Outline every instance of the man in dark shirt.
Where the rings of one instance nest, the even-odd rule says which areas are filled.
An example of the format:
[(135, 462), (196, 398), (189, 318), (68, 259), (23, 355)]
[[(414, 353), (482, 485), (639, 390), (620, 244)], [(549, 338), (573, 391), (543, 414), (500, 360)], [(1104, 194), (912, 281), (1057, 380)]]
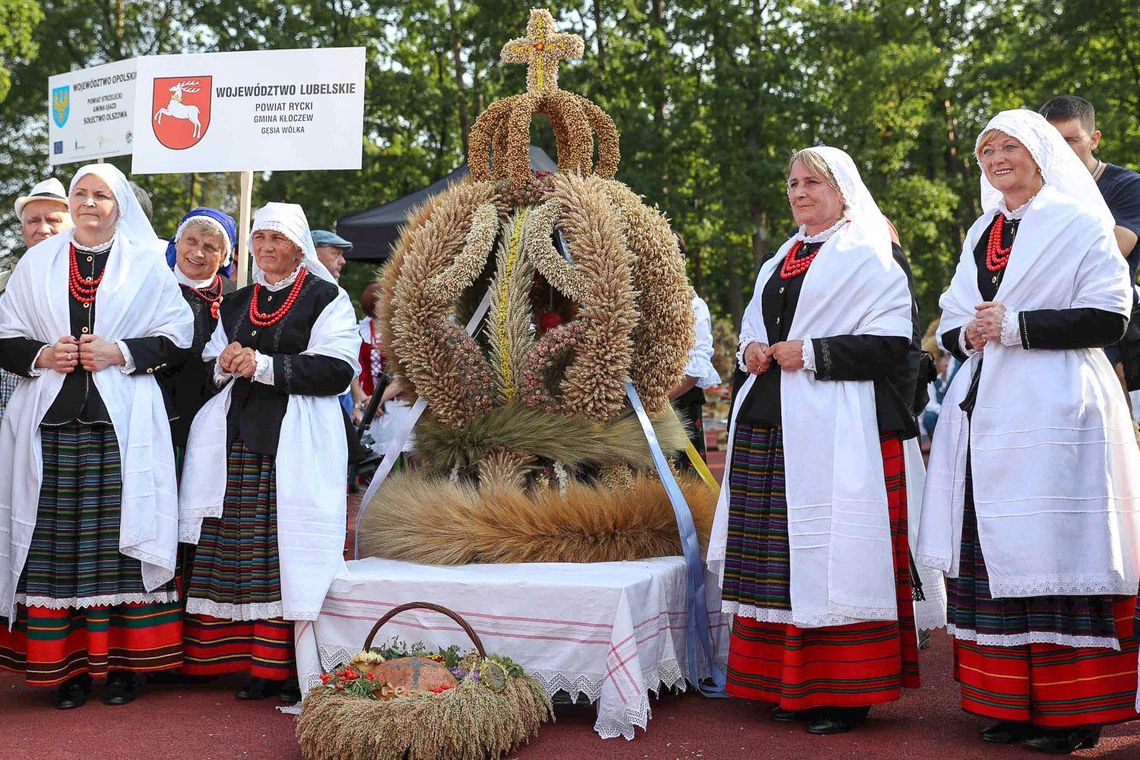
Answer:
[[(1122, 167), (1098, 160), (1093, 154), (1100, 142), (1101, 132), (1095, 127), (1095, 109), (1088, 100), (1075, 95), (1061, 95), (1050, 98), (1038, 110), (1061, 134), (1092, 174), (1115, 221), (1115, 234), (1118, 246), (1128, 262), (1131, 282), (1135, 287), (1140, 257), (1140, 247), (1136, 244), (1140, 236), (1140, 174)], [(1140, 389), (1140, 298), (1134, 294), (1133, 316), (1127, 332), (1120, 342), (1105, 349), (1127, 391)]]

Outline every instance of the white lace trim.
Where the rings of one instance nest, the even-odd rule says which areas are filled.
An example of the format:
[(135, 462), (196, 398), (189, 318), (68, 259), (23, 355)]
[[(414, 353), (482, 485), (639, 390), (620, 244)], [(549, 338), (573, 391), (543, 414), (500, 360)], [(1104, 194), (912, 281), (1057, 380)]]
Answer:
[(1022, 205), (1014, 209), (1009, 209), (1004, 196), (998, 202), (998, 209), (1008, 220), (1019, 220), (1023, 218), (1032, 202), (1036, 198), (1036, 193)]
[(738, 344), (738, 349), (736, 353), (736, 358), (737, 364), (741, 371), (747, 373), (748, 369), (744, 359), (744, 353), (748, 345), (753, 342), (757, 342), (754, 337), (742, 335)]
[(745, 617), (762, 622), (792, 624), (792, 610), (786, 610), (758, 607), (754, 605), (746, 605), (731, 601), (722, 600), (721, 609), (722, 613)]
[(806, 234), (806, 227), (802, 225), (792, 239), (801, 240), (807, 244), (811, 244), (824, 242), (851, 220), (845, 214), (828, 228), (817, 233), (810, 235)]
[[(201, 281), (194, 280), (185, 275), (177, 264), (176, 264), (173, 270), (177, 281), (182, 285), (198, 289), (204, 288), (212, 285), (214, 281), (214, 277), (209, 278)], [(205, 218), (203, 217), (195, 217), (198, 218)]]
[(85, 246), (77, 242), (73, 234), (72, 239), (72, 243), (75, 247), (77, 251), (93, 254), (101, 254), (110, 250), (114, 242), (114, 237), (104, 243), (98, 244), (94, 246)]
[(1004, 346), (1015, 347), (1021, 347), (1022, 345), (1019, 324), (1018, 311), (1007, 309), (1004, 313), (1001, 328), (1001, 342)]
[(956, 639), (975, 642), (981, 645), (1005, 647), (1023, 646), (1029, 644), (1050, 644), (1075, 648), (1104, 648), (1120, 651), (1120, 644), (1118, 639), (1114, 637), (1077, 636), (1052, 632), (1035, 631), (1016, 634), (979, 634), (974, 630), (961, 628), (950, 622), (947, 626), (947, 632)]
[(278, 282), (270, 284), (265, 280), (264, 273), (258, 268), (254, 268), (254, 281), (271, 292), (276, 292), (292, 285), (296, 279), (304, 265), (303, 259), (291, 274)]
[(31, 607), (38, 607), (55, 610), (62, 609), (78, 609), (101, 606), (113, 606), (125, 604), (156, 603), (166, 603), (177, 602), (179, 598), (177, 591), (165, 591), (167, 592), (113, 594), (85, 597), (75, 597), (63, 599), (21, 594), (16, 594), (15, 602)]
[(221, 603), (205, 599), (191, 597), (187, 600), (186, 609), (187, 614), (201, 614), (213, 617), (238, 621), (260, 620), (285, 617), (282, 601), (264, 603), (242, 604)]
[(750, 618), (762, 622), (793, 624), (801, 628), (818, 628), (838, 626), (864, 622), (897, 620), (897, 610), (882, 608), (843, 607), (842, 612), (831, 610), (805, 610), (798, 614), (794, 611), (766, 608), (729, 601), (722, 601), (721, 612)]
[(1045, 576), (1021, 578), (1013, 581), (990, 578), (990, 590), (994, 598), (1052, 596), (1127, 596), (1136, 594), (1137, 585), (1136, 578), (1123, 580), (1118, 576), (1105, 575), (1083, 576), (1050, 576)]
[(915, 552), (914, 556), (915, 562), (920, 566), (937, 570), (944, 573), (947, 578), (957, 577), (949, 574), (952, 563), (951, 557), (939, 557), (934, 555), (919, 553)]
[(919, 613), (917, 608), (920, 603), (916, 603), (915, 626), (921, 631), (926, 631), (945, 628), (949, 628), (945, 613), (939, 615), (935, 613)]

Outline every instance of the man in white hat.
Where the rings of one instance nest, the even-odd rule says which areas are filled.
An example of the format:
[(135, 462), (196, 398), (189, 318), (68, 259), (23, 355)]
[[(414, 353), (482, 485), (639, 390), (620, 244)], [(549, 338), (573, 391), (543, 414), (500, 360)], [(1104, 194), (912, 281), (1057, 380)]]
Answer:
[[(37, 183), (27, 195), (17, 198), (14, 205), (15, 214), (20, 223), (21, 235), (27, 248), (73, 226), (69, 211), (67, 194), (63, 185), (58, 179), (50, 178)], [(0, 369), (0, 420), (19, 377)], [(0, 256), (0, 294), (1, 296), (18, 257), (13, 254), (8, 256)]]
[(50, 178), (35, 185), (29, 194), (16, 199), (14, 206), (16, 215), (20, 221), (23, 240), (28, 248), (72, 226), (72, 222), (68, 210), (68, 200), (65, 188), (58, 179)]

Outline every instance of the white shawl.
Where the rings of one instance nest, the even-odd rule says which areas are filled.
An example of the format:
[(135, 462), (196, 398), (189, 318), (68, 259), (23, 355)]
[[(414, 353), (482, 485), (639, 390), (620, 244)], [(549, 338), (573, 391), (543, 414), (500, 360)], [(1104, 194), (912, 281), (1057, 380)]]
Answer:
[[(1140, 491), (1140, 458), (1123, 392), (1103, 350), (1034, 350), (988, 342), (971, 425), (959, 406), (968, 390), (979, 355), (974, 355), (960, 368), (944, 400), (930, 456), (917, 559), (957, 578), (965, 492), (966, 456), (970, 450), (979, 539), (986, 558), (991, 593), (995, 598), (1055, 595), (1135, 594), (1140, 573), (1136, 550), (1140, 543), (1140, 522), (1136, 513)], [(1131, 305), (1127, 265), (1115, 245), (1112, 231), (1067, 196), (1048, 184), (1034, 199), (1022, 221), (996, 300), (1012, 310), (1095, 308), (1127, 315)], [(962, 327), (975, 317), (975, 305), (981, 302), (973, 250), (994, 212), (984, 214), (970, 229), (950, 288), (942, 297), (941, 331)]]
[[(979, 357), (973, 355), (958, 372), (944, 400), (932, 446), (916, 560), (957, 578), (964, 509), (966, 456), (970, 453), (979, 538), (986, 559), (991, 593), (995, 598), (1052, 595), (1136, 594), (1139, 571), (1140, 521), (1136, 512), (1140, 493), (1140, 460), (1123, 392), (1101, 349), (1037, 350), (988, 342), (971, 424), (959, 406), (969, 387)], [(1095, 308), (1128, 316), (1132, 305), (1127, 266), (1114, 241), (1112, 220), (1088, 174), (1052, 127), (1031, 112), (1004, 112), (989, 124), (1024, 143), (1038, 162), (1046, 183), (1025, 211), (996, 299), (1011, 310)], [(941, 331), (965, 327), (981, 301), (973, 249), (997, 211), (997, 196), (982, 176), (985, 211), (969, 230), (954, 278), (941, 299)]]
[[(722, 611), (810, 628), (898, 618), (891, 534), (872, 381), (819, 381), (811, 371), (785, 371), (780, 380), (791, 575), (790, 581), (791, 613), (723, 602)], [(788, 340), (849, 334), (912, 337), (911, 298), (904, 273), (892, 257), (885, 221), (863, 186), (849, 158), (835, 149), (819, 148), (840, 183), (851, 220), (823, 244), (805, 277)], [(751, 376), (740, 390), (730, 423), (729, 449), (707, 557), (710, 572), (722, 579), (727, 537), (729, 482), (732, 464), (732, 445), (739, 406), (755, 381)], [(761, 267), (741, 331), (768, 344), (761, 308), (763, 289), (795, 239), (791, 239)], [(782, 371), (775, 363), (768, 371)]]
[[(282, 594), (281, 606), (243, 605), (238, 609), (218, 608), (219, 616), (246, 619), (282, 616), (288, 620), (316, 620), (331, 582), (345, 569), (347, 441), (338, 397), (290, 395), (282, 423), (275, 462), (278, 546)], [(204, 517), (221, 517), (225, 495), (227, 447), (227, 418), (233, 386), (232, 382), (204, 405), (191, 426), (180, 496), (179, 539), (197, 544)], [(355, 314), (349, 296), (341, 289), (336, 299), (321, 312), (312, 328), (305, 354), (329, 356), (351, 364), (354, 377), (359, 374), (359, 339)], [(270, 204), (259, 212), (252, 229), (283, 229), (306, 253), (304, 267), (310, 267), (311, 240), (304, 218), (294, 218), (300, 208), (287, 204)], [(202, 356), (207, 361), (215, 359), (230, 342), (221, 320)], [(315, 275), (332, 281), (324, 268), (312, 268)]]
[[(149, 592), (173, 578), (177, 548), (177, 490), (170, 430), (162, 394), (152, 374), (124, 375), (117, 366), (93, 373), (94, 381), (113, 423), (121, 460), (122, 494), (119, 552), (142, 562), (142, 583)], [(86, 173), (96, 173), (109, 184), (120, 206), (116, 234), (97, 295), (94, 333), (110, 342), (131, 338), (164, 336), (182, 349), (192, 345), (193, 316), (162, 256), (158, 254), (158, 243), (123, 175), (109, 163), (80, 169), (71, 185)], [(24, 567), (35, 526), (43, 474), (40, 423), (61, 389), (65, 375), (50, 370), (40, 377), (20, 380), (0, 425), (0, 615), (13, 619), (16, 585)], [(68, 299), (69, 247), (73, 235), (63, 232), (36, 245), (23, 256), (12, 275), (0, 307), (0, 337), (27, 337), (50, 344), (71, 332)]]

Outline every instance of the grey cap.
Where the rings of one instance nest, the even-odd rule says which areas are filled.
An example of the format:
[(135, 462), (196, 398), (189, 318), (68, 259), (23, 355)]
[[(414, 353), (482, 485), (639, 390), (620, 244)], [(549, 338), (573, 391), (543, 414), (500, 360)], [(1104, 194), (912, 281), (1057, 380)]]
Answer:
[(349, 241), (328, 230), (317, 229), (311, 231), (311, 235), (314, 247), (329, 246), (340, 248), (346, 251), (352, 250), (353, 244)]

